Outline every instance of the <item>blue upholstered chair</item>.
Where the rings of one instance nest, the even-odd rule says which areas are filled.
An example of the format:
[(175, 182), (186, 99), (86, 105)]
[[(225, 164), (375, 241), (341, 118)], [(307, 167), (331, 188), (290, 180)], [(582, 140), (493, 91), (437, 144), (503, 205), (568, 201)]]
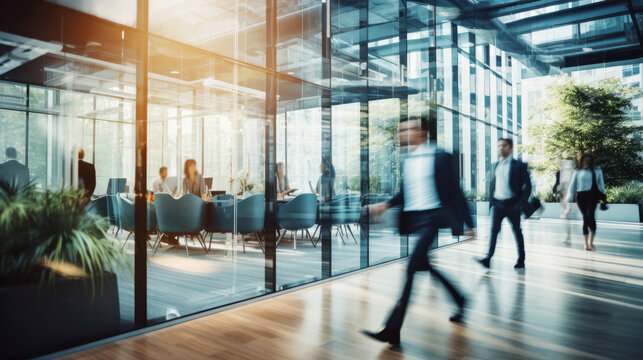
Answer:
[(127, 179), (125, 178), (109, 178), (108, 181), (108, 185), (106, 194), (109, 195), (115, 195), (119, 193), (125, 192)]
[(232, 194), (218, 194), (213, 197), (213, 200), (234, 200), (234, 195)]
[(347, 212), (347, 207), (348, 201), (347, 194), (340, 194), (333, 197), (331, 201), (319, 205), (318, 214), (316, 223), (318, 225), (313, 234), (313, 238), (318, 237), (316, 242), (319, 242), (321, 238), (321, 231), (317, 237), (317, 231), (321, 229), (322, 223), (325, 219), (330, 222), (331, 232), (334, 227), (336, 229), (336, 233), (345, 245), (344, 235), (341, 227), (345, 224)]
[[(263, 242), (259, 234), (263, 230), (265, 214), (265, 194), (255, 194), (239, 201), (237, 205), (237, 233), (242, 235), (253, 234), (264, 252)], [(217, 207), (209, 204), (207, 219), (205, 229), (206, 233), (210, 233), (210, 239), (209, 250), (211, 246), (214, 233), (232, 233), (234, 230), (234, 205), (232, 202), (230, 205)], [(242, 239), (244, 254), (245, 248), (246, 238), (244, 235)]]
[(175, 237), (185, 236), (185, 240), (186, 254), (189, 255), (188, 237), (193, 240), (195, 236), (207, 254), (208, 250), (201, 232), (204, 228), (206, 211), (206, 204), (201, 198), (191, 194), (186, 194), (176, 200), (171, 194), (160, 193), (155, 195), (155, 204), (158, 229), (160, 235), (156, 240), (154, 253), (156, 253), (162, 237)]
[(119, 214), (118, 209), (117, 195), (106, 195), (107, 208), (107, 212), (110, 225), (115, 226), (115, 234), (117, 235), (121, 227), (120, 224), (120, 218)]
[(106, 196), (101, 196), (92, 200), (91, 200), (86, 209), (88, 213), (94, 215), (103, 217), (108, 218), (107, 200)]
[[(118, 209), (120, 221), (121, 229), (128, 231), (128, 235), (123, 244), (123, 248), (135, 230), (135, 194), (122, 193), (117, 196)], [(147, 200), (147, 221), (148, 243), (149, 246), (149, 234), (156, 234), (158, 230), (155, 207), (153, 203)]]
[(305, 232), (306, 236), (315, 247), (316, 244), (308, 229), (315, 225), (317, 218), (317, 198), (315, 194), (309, 193), (299, 195), (290, 201), (278, 207), (277, 215), (278, 227), (282, 230), (277, 240), (277, 246), (288, 230), (294, 232), (293, 241), (293, 249), (296, 249), (296, 231), (301, 230)]
[(347, 196), (347, 202), (345, 210), (345, 216), (344, 220), (343, 229), (351, 235), (355, 243), (357, 243), (357, 240), (352, 230), (351, 229), (351, 225), (359, 225), (360, 221), (361, 213), (361, 197), (359, 193), (348, 193)]

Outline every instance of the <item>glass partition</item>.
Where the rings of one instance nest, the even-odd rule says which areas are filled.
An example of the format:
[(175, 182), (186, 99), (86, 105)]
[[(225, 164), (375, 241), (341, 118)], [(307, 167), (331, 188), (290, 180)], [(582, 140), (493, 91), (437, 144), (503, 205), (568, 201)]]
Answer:
[[(134, 12), (136, 1), (119, 0), (113, 9), (92, 0), (81, 4), (69, 1), (9, 2), (0, 16), (0, 142), (1, 162), (15, 161), (25, 166), (37, 188), (52, 190), (89, 185), (79, 175), (78, 149), (83, 149), (83, 161), (93, 165), (95, 186), (90, 196), (92, 213), (103, 218), (107, 241), (121, 249), (130, 264), (138, 263), (136, 274), (128, 269), (115, 270), (117, 322), (107, 335), (150, 325), (405, 257), (414, 239), (397, 235), (397, 208), (378, 218), (370, 218), (364, 206), (389, 199), (401, 189), (401, 162), (407, 154), (397, 140), (399, 122), (424, 116), (431, 122), (430, 140), (455, 155), (462, 184), (470, 199), (483, 198), (489, 169), (497, 156), (495, 142), (499, 136), (514, 136), (521, 144), (523, 67), (517, 54), (508, 55), (475, 28), (456, 21), (451, 10), (420, 2), (392, 1), (243, 0), (225, 1), (148, 0), (149, 14)], [(608, 21), (579, 25), (580, 37), (594, 37), (597, 32), (623, 29)], [(447, 245), (459, 240), (444, 231), (435, 245)], [(147, 219), (134, 215), (137, 196), (140, 205), (146, 205)], [(137, 29), (137, 16), (148, 16), (149, 29)], [(278, 222), (274, 245), (269, 231), (273, 214)], [(135, 187), (135, 180), (145, 169), (144, 192)], [(542, 43), (537, 32), (525, 33), (530, 43)], [(147, 108), (147, 119), (136, 114)]]
[(280, 78), (277, 84), (278, 93), (277, 100), (276, 152), (277, 214), (278, 230), (276, 260), (276, 286), (278, 290), (287, 288), (317, 280), (322, 279), (322, 261), (321, 225), (319, 218), (319, 212), (322, 206), (322, 187), (321, 173), (322, 169), (321, 102), (319, 90), (315, 86)]
[(150, 118), (148, 125), (148, 188), (154, 192), (154, 207), (159, 234), (155, 237), (154, 246), (148, 250), (148, 317), (150, 322), (163, 321), (260, 295), (265, 292), (264, 271), (264, 250), (262, 236), (265, 199), (264, 193), (265, 73), (195, 50), (153, 37), (150, 42), (150, 65), (148, 111)]

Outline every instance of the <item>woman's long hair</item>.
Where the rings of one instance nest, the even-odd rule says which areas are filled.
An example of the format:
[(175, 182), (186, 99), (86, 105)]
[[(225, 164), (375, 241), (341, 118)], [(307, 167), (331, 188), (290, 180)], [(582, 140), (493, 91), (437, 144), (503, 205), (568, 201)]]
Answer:
[(587, 153), (584, 153), (580, 155), (578, 159), (577, 166), (578, 170), (583, 169), (583, 163), (586, 158), (589, 158), (589, 169), (594, 169), (594, 159), (591, 155)]
[(188, 168), (189, 170), (190, 165), (194, 164), (196, 168), (196, 160), (192, 159), (187, 159), (184, 164), (184, 175), (189, 177)]

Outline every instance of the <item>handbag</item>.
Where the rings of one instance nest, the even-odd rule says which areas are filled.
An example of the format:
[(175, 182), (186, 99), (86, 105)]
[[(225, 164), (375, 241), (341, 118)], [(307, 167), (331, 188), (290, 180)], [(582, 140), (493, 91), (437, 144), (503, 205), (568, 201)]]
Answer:
[(598, 202), (600, 202), (600, 210), (604, 211), (608, 209), (606, 198), (606, 195), (599, 190), (597, 184), (596, 178), (595, 171), (594, 169), (591, 169), (592, 177), (592, 186), (590, 191), (594, 194), (595, 197)]

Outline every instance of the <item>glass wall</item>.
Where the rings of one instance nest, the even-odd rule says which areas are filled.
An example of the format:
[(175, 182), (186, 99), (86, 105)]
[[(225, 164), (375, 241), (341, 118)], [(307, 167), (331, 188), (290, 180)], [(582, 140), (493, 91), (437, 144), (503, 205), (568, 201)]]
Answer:
[[(495, 140), (500, 136), (517, 136), (521, 126), (521, 64), (465, 27), (452, 23), (452, 16), (427, 3), (365, 0), (356, 1), (254, 0), (216, 1), (150, 0), (148, 16), (148, 30), (130, 15), (136, 1), (122, 1), (121, 11), (64, 1), (44, 1), (34, 10), (17, 3), (9, 10), (20, 18), (0, 22), (0, 52), (8, 61), (0, 64), (0, 149), (16, 148), (16, 160), (28, 167), (30, 176), (39, 188), (54, 190), (78, 185), (77, 149), (84, 149), (84, 161), (94, 165), (96, 185), (91, 198), (108, 222), (106, 239), (119, 247), (137, 271), (117, 270), (118, 328), (94, 339), (223, 306), (406, 256), (415, 239), (397, 235), (395, 209), (377, 219), (370, 218), (363, 206), (389, 199), (400, 190), (400, 165), (407, 153), (398, 143), (398, 123), (425, 115), (431, 122), (430, 140), (455, 155), (462, 184), (472, 200), (486, 190), (486, 173), (496, 155)], [(437, 247), (459, 241), (446, 232), (440, 234)], [(89, 342), (86, 337), (68, 343)]]

